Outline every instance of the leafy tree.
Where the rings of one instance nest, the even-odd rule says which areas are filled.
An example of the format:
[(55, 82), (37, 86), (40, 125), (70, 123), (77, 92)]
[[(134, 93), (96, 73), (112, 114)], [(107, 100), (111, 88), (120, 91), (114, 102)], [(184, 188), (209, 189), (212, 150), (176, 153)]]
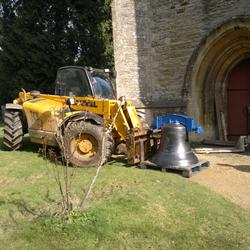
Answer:
[(0, 4), (0, 104), (10, 101), (15, 97), (20, 88), (24, 88), (28, 90), (35, 89), (45, 92), (52, 92), (54, 88), (54, 80), (57, 68), (61, 66), (70, 65), (89, 65), (95, 67), (111, 67), (113, 64), (112, 30), (110, 4), (111, 0), (63, 0), (59, 1), (53, 0), (3, 0)]

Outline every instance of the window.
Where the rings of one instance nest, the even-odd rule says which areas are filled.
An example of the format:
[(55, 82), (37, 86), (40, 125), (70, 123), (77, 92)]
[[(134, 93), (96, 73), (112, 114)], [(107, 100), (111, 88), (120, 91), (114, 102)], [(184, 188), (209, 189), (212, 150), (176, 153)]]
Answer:
[(115, 96), (111, 83), (104, 79), (97, 76), (94, 76), (93, 79), (93, 87), (95, 94), (96, 97), (102, 99), (115, 99)]
[(72, 96), (76, 97), (81, 96), (92, 96), (92, 92), (89, 85), (88, 79), (84, 70), (83, 69), (75, 68), (64, 68), (59, 70), (57, 74), (56, 87), (56, 94), (59, 95)]

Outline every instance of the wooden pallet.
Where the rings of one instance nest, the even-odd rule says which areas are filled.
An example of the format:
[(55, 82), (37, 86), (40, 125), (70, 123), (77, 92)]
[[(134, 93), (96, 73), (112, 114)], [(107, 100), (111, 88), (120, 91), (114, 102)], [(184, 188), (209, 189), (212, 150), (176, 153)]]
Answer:
[(139, 165), (139, 168), (143, 169), (152, 168), (160, 168), (162, 172), (166, 172), (168, 170), (173, 170), (181, 172), (182, 176), (188, 178), (189, 178), (207, 168), (210, 166), (210, 162), (208, 161), (200, 161), (197, 163), (186, 167), (176, 166), (165, 166), (167, 167), (158, 166), (152, 162), (150, 161), (145, 161)]

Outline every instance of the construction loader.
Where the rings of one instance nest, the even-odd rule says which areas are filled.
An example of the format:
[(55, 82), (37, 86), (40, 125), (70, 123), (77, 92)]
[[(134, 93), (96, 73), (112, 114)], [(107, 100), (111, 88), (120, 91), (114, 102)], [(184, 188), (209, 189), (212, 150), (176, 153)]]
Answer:
[(128, 162), (132, 164), (140, 163), (149, 157), (155, 147), (156, 140), (152, 139), (152, 134), (159, 132), (149, 131), (147, 124), (138, 114), (135, 107), (131, 102), (122, 97), (117, 100), (110, 80), (111, 71), (95, 69), (89, 67), (67, 66), (58, 69), (56, 78), (55, 95), (41, 94), (38, 90), (27, 92), (23, 89), (12, 103), (6, 104), (4, 119), (4, 134), (3, 142), (7, 149), (12, 150), (16, 150), (20, 148), (22, 144), (24, 134), (28, 132), (31, 142), (49, 146), (60, 147), (64, 157), (72, 164), (79, 167), (87, 167), (105, 163), (110, 157), (117, 145), (124, 143), (127, 149)]

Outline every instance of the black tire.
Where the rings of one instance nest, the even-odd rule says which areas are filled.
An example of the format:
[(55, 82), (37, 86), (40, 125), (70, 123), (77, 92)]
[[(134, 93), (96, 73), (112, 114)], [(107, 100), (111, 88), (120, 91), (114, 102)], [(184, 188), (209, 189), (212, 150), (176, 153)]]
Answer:
[(4, 114), (4, 126), (3, 143), (5, 147), (9, 150), (17, 150), (21, 147), (23, 139), (23, 131), (22, 116), (21, 112), (14, 110), (6, 110)]
[(77, 121), (71, 123), (66, 127), (64, 135), (64, 157), (68, 159), (69, 162), (75, 166), (82, 167), (91, 167), (96, 166), (100, 164), (105, 164), (111, 156), (112, 152), (114, 148), (114, 143), (111, 135), (107, 135), (103, 127), (99, 125), (93, 124), (89, 122), (83, 121)]

